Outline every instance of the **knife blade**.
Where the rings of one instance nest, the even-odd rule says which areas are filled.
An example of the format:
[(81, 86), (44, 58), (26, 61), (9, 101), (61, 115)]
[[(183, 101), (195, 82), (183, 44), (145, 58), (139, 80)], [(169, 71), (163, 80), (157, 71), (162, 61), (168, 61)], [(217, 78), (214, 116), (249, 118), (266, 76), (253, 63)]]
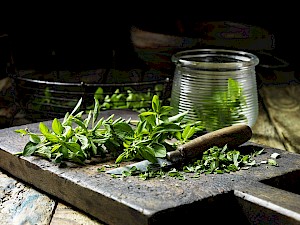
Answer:
[(189, 160), (199, 157), (199, 155), (210, 148), (215, 146), (222, 147), (226, 145), (232, 148), (237, 147), (242, 144), (248, 141), (252, 136), (252, 128), (245, 124), (237, 124), (230, 126), (226, 127), (207, 133), (192, 140), (184, 144), (179, 146), (176, 150), (168, 152), (166, 158), (157, 158), (157, 163), (152, 163), (147, 160), (143, 160), (132, 164), (106, 171), (105, 173), (119, 175), (126, 171), (130, 171), (135, 166), (138, 172), (146, 172), (150, 167), (155, 168), (161, 168), (167, 166), (171, 166), (182, 163)]

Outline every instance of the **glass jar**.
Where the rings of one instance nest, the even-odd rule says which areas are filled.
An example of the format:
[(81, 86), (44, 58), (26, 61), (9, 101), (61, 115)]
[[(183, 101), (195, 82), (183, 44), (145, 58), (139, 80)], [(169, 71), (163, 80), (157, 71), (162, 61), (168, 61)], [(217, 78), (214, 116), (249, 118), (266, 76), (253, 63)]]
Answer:
[(194, 121), (202, 121), (205, 128), (210, 131), (235, 124), (246, 123), (251, 127), (255, 124), (258, 114), (258, 103), (257, 88), (255, 66), (260, 62), (256, 55), (243, 51), (220, 49), (195, 49), (178, 52), (172, 56), (172, 62), (176, 65), (172, 87), (171, 98), (170, 104), (173, 108), (174, 113), (180, 113), (188, 111), (185, 120)]

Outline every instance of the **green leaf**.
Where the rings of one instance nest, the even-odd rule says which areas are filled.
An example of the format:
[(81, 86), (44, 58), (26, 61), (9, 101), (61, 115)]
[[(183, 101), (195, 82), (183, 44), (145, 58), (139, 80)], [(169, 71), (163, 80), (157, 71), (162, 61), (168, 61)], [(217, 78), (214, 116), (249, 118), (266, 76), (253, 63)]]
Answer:
[(154, 153), (155, 157), (159, 158), (163, 158), (166, 157), (166, 153), (167, 153), (165, 146), (161, 144), (157, 143), (152, 143), (150, 146), (152, 150)]
[(101, 166), (103, 167), (97, 168), (97, 172), (102, 173), (100, 172), (105, 172), (106, 171), (105, 166)]
[(21, 134), (23, 136), (29, 133), (24, 129), (17, 129), (19, 130), (14, 130), (14, 132)]
[(178, 140), (182, 141), (182, 133), (180, 132), (175, 132), (174, 134), (174, 138), (176, 138)]
[(151, 115), (144, 118), (146, 119), (143, 121), (147, 121), (146, 127), (144, 128), (146, 128), (150, 131), (154, 130), (152, 129), (154, 128), (159, 124), (156, 124), (160, 121), (158, 121), (156, 115)]
[(70, 126), (65, 126), (65, 131), (63, 135), (66, 139), (67, 140), (72, 137), (73, 133), (74, 133), (72, 127)]
[(136, 166), (132, 166), (129, 171), (130, 173), (130, 175), (135, 175), (140, 173), (141, 172)]
[(72, 117), (74, 117), (79, 119), (82, 120), (82, 116), (84, 112), (85, 111), (81, 111), (79, 112)]
[(51, 142), (56, 143), (60, 141), (60, 139), (56, 136), (50, 133), (48, 127), (42, 122), (40, 122), (39, 127), (39, 128), (41, 132), (46, 138), (48, 140)]
[(81, 105), (82, 101), (82, 98), (80, 98), (73, 110), (70, 115), (72, 115), (78, 110)]
[(85, 126), (84, 122), (77, 118), (73, 117), (71, 117), (71, 120), (81, 127), (86, 131), (87, 131), (87, 127)]
[(169, 106), (162, 106), (160, 109), (160, 115), (165, 115), (170, 113), (173, 109), (173, 107)]
[(103, 144), (111, 137), (108, 136), (106, 136), (102, 138), (93, 139), (93, 142), (99, 144)]
[(231, 152), (228, 152), (226, 155), (227, 159), (232, 162), (233, 160)]
[(240, 169), (233, 164), (231, 164), (227, 166), (227, 169), (232, 172), (238, 171)]
[(180, 172), (174, 168), (168, 172), (168, 176), (177, 178), (178, 179), (182, 180), (186, 180), (185, 175), (184, 177), (183, 173)]
[(94, 94), (94, 99), (97, 99), (99, 103), (99, 99), (101, 101), (103, 101), (104, 97), (103, 98), (104, 93), (103, 89), (100, 87), (98, 87)]
[(23, 151), (22, 154), (24, 156), (29, 156), (33, 154), (34, 154), (34, 153), (37, 149), (37, 144), (32, 142), (28, 142), (25, 146)]
[(101, 127), (103, 124), (104, 119), (102, 116), (101, 120), (100, 118), (94, 127), (93, 127), (92, 131), (94, 131)]
[(99, 101), (96, 97), (94, 98), (95, 104), (93, 112), (93, 118), (92, 123), (94, 124), (96, 121), (98, 117), (99, 113), (99, 104), (100, 106)]
[(76, 138), (77, 137), (81, 144), (81, 149), (83, 149), (83, 150), (88, 148), (89, 147), (89, 143), (88, 139), (85, 135), (75, 134)]
[(268, 159), (268, 164), (274, 166), (278, 166), (278, 164), (275, 159)]
[(95, 155), (97, 154), (97, 147), (91, 139), (90, 142), (94, 156)]
[(161, 124), (154, 129), (152, 135), (156, 134), (157, 133), (168, 133), (181, 131), (181, 127), (180, 126), (176, 124), (163, 123)]
[(117, 164), (123, 161), (126, 157), (124, 156), (126, 156), (126, 152), (124, 152), (120, 154), (115, 161), (116, 165)]
[(61, 146), (60, 151), (63, 155), (63, 156), (66, 160), (69, 156), (69, 153), (68, 148), (64, 147), (66, 146)]
[(40, 156), (44, 158), (51, 159), (51, 147), (45, 146), (44, 146), (40, 148), (35, 151), (35, 154)]
[(40, 132), (44, 135), (49, 133), (49, 130), (47, 126), (42, 122), (39, 123), (39, 128)]
[(169, 117), (169, 122), (178, 122), (182, 121), (182, 120), (184, 117), (188, 112), (189, 111), (186, 111), (175, 115), (171, 117)]
[(142, 133), (143, 129), (145, 129), (147, 122), (148, 121), (142, 121), (144, 122), (139, 122), (135, 131), (136, 134), (139, 135)]
[(239, 165), (238, 158), (239, 160), (240, 152), (236, 151), (233, 151), (233, 156), (232, 154), (233, 158), (233, 162), (236, 167), (240, 166)]
[(210, 172), (212, 172), (217, 168), (216, 161), (212, 161), (210, 164)]
[(120, 122), (116, 124), (113, 127), (114, 130), (117, 136), (123, 140), (127, 138), (125, 137), (132, 137), (134, 135), (134, 131), (130, 125), (124, 122)]
[(60, 121), (56, 118), (55, 118), (52, 123), (52, 130), (58, 135), (62, 134), (63, 130), (63, 127)]
[(188, 126), (186, 126), (182, 134), (182, 138), (185, 140), (187, 140), (191, 137), (192, 137), (195, 132), (195, 127), (191, 127), (189, 124)]
[(61, 163), (63, 159), (63, 154), (61, 153), (56, 153), (58, 154), (54, 155), (54, 162), (57, 163)]
[(254, 151), (256, 152), (252, 153), (252, 157), (255, 157), (263, 153), (264, 152), (264, 148), (260, 149), (262, 150)]
[(50, 133), (46, 133), (43, 135), (47, 138), (46, 139), (53, 143), (57, 143), (61, 141), (58, 137)]
[(79, 144), (74, 142), (66, 142), (64, 143), (65, 147), (66, 147), (73, 152), (76, 153), (81, 151), (81, 148)]
[(69, 112), (67, 112), (64, 117), (63, 122), (62, 124), (65, 125), (67, 125), (70, 113), (69, 115)]
[(92, 111), (89, 111), (87, 118), (85, 119), (83, 123), (84, 123), (85, 127), (88, 127), (91, 119), (92, 117)]
[(113, 119), (115, 115), (113, 114), (112, 114), (104, 120), (104, 123), (108, 123), (112, 122), (112, 118)]
[(52, 146), (51, 152), (53, 153), (57, 151), (61, 148), (61, 145), (60, 144), (56, 144)]
[(72, 161), (82, 165), (85, 165), (83, 161), (81, 156), (77, 155), (78, 154), (70, 153), (72, 154), (68, 154), (70, 155), (68, 156), (71, 161), (72, 159)]
[(149, 111), (145, 111), (147, 112), (143, 112), (138, 115), (141, 117), (146, 117), (152, 115), (156, 115), (157, 113)]
[(158, 96), (156, 95), (154, 95), (152, 99), (152, 108), (154, 112), (159, 113), (161, 109), (160, 101)]
[(118, 118), (113, 121), (112, 121), (111, 125), (116, 125), (114, 124), (120, 123), (126, 121), (121, 117)]
[(30, 142), (36, 143), (40, 143), (41, 141), (40, 137), (38, 135), (34, 134), (30, 134), (29, 139)]
[(157, 158), (155, 157), (155, 153), (153, 149), (147, 146), (142, 147), (138, 148), (138, 152), (142, 157), (142, 158), (146, 159), (151, 162), (153, 163), (157, 163)]

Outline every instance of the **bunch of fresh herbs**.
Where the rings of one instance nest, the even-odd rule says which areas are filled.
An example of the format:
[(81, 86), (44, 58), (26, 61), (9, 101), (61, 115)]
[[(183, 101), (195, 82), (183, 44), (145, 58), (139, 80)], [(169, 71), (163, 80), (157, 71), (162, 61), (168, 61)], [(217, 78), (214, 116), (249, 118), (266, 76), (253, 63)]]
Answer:
[(128, 124), (128, 122), (120, 118), (114, 121), (113, 119), (114, 115), (112, 115), (106, 119), (102, 118), (97, 121), (99, 110), (98, 111), (99, 102), (95, 99), (95, 107), (93, 111), (92, 109), (84, 120), (83, 115), (83, 111), (75, 114), (82, 102), (81, 98), (71, 113), (66, 113), (62, 122), (56, 118), (52, 122), (52, 130), (46, 126), (43, 122), (39, 122), (39, 127), (40, 133), (33, 133), (27, 129), (21, 129), (14, 131), (23, 135), (29, 135), (29, 141), (25, 146), (22, 152), (16, 154), (25, 156), (34, 155), (38, 155), (48, 159), (54, 160), (55, 162), (59, 163), (66, 160), (82, 164), (84, 164), (85, 160), (97, 155), (105, 155), (106, 151), (106, 147), (111, 147), (114, 151), (120, 147), (121, 143), (116, 134), (112, 130), (117, 123), (122, 124)]
[[(14, 131), (23, 135), (29, 135), (29, 140), (22, 152), (17, 153), (17, 155), (29, 156), (30, 155), (38, 155), (58, 163), (66, 161), (70, 161), (85, 165), (86, 160), (90, 159), (95, 156), (99, 156), (104, 157), (109, 154), (116, 158), (116, 164), (127, 160), (142, 159), (146, 159), (152, 162), (156, 162), (158, 157), (165, 157), (167, 151), (175, 150), (177, 145), (188, 141), (192, 136), (203, 132), (204, 129), (200, 121), (190, 124), (182, 120), (186, 113), (171, 115), (172, 106), (162, 106), (158, 96), (154, 95), (152, 101), (152, 109), (139, 114), (139, 119), (133, 127), (131, 119), (126, 120), (122, 118), (115, 119), (113, 114), (107, 118), (98, 118), (100, 111), (99, 99), (95, 98), (95, 106), (93, 110), (90, 110), (86, 118), (83, 117), (84, 110), (77, 113), (83, 100), (81, 98), (71, 113), (67, 112), (62, 121), (56, 118), (52, 122), (51, 130), (44, 122), (39, 122), (39, 127), (40, 133), (34, 133), (26, 129), (20, 129)], [(166, 140), (177, 140), (172, 144)]]

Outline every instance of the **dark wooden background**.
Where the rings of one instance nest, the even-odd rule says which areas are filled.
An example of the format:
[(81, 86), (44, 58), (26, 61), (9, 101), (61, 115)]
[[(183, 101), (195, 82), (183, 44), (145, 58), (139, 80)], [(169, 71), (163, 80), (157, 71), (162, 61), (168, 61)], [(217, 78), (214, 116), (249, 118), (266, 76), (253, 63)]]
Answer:
[[(298, 25), (297, 12), (292, 11), (294, 6), (281, 4), (275, 9), (274, 4), (268, 4), (263, 8), (257, 3), (241, 3), (234, 8), (226, 3), (227, 8), (220, 4), (202, 5), (197, 5), (185, 3), (177, 6), (173, 3), (163, 8), (161, 4), (149, 3), (142, 7), (137, 4), (122, 4), (113, 2), (113, 7), (90, 5), (86, 4), (82, 6), (78, 4), (75, 10), (71, 7), (75, 4), (64, 7), (57, 5), (46, 5), (42, 7), (36, 6), (32, 8), (28, 7), (24, 8), (15, 6), (10, 7), (8, 13), (3, 19), (0, 25), (0, 34), (9, 33), (10, 41), (9, 45), (4, 45), (12, 49), (17, 66), (23, 69), (46, 69), (54, 67), (60, 69), (73, 69), (82, 70), (89, 68), (110, 67), (112, 62), (112, 49), (119, 57), (117, 62), (119, 67), (132, 67), (134, 63), (138, 63), (130, 41), (130, 26), (135, 25), (153, 31), (174, 34), (174, 24), (177, 19), (189, 22), (200, 21), (220, 21), (225, 20), (239, 23), (243, 23), (261, 27), (273, 33), (275, 37), (275, 50), (277, 55), (281, 56), (292, 64), (298, 64), (299, 43), (297, 34)], [(6, 51), (2, 45), (2, 56)], [(3, 62), (0, 66), (3, 71)], [(52, 57), (55, 51), (56, 57)]]

